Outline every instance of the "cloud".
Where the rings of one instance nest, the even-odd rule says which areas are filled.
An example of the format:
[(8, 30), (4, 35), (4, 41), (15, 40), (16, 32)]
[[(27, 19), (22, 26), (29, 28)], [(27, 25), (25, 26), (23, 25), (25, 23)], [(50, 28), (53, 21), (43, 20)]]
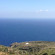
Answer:
[(48, 8), (47, 10), (41, 10), (40, 8), (40, 12), (48, 12)]
[(40, 9), (41, 10), (36, 10), (36, 13), (48, 12), (49, 10), (48, 9), (44, 10)]

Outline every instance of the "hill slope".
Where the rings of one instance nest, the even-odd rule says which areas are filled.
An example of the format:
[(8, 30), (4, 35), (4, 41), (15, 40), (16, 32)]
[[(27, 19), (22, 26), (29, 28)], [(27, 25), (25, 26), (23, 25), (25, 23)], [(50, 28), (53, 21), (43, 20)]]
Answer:
[(9, 46), (11, 47), (8, 47), (0, 45), (0, 55), (2, 54), (3, 55), (55, 55), (55, 42), (42, 41), (28, 41), (30, 42), (25, 42), (19, 43), (15, 42), (17, 43), (13, 43)]

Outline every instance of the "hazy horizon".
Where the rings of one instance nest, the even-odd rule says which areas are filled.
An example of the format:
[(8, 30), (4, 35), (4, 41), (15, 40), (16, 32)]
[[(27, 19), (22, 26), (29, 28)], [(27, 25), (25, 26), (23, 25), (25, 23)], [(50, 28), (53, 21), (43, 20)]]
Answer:
[(55, 18), (55, 0), (0, 0), (0, 18)]

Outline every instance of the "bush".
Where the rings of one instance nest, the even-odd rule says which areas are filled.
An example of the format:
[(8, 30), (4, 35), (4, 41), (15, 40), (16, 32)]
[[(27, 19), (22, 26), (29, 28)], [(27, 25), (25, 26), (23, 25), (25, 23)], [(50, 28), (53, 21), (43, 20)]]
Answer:
[(55, 54), (51, 54), (51, 55), (55, 55)]
[(42, 54), (45, 55), (49, 55), (46, 53)]

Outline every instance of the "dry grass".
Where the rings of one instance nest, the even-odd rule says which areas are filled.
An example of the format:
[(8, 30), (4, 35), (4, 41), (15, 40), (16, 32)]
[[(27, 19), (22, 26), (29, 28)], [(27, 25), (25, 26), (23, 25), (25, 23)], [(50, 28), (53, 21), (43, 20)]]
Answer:
[(8, 55), (8, 53), (2, 52), (0, 52), (0, 55)]

